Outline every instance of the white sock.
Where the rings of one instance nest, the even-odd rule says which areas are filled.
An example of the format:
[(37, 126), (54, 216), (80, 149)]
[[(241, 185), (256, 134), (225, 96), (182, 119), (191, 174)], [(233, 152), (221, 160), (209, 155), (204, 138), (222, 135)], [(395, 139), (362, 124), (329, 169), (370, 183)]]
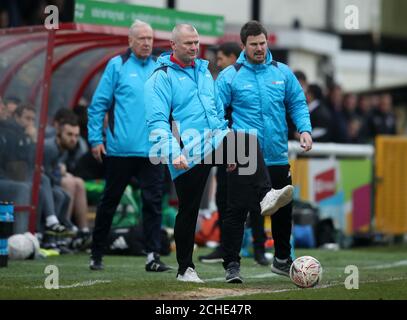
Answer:
[(276, 257), (276, 261), (279, 263), (285, 263), (289, 260), (287, 259), (280, 259)]
[(59, 222), (56, 216), (55, 215), (51, 215), (47, 217), (46, 218), (46, 226), (49, 227), (57, 223), (59, 223)]
[(147, 260), (146, 264), (147, 264), (154, 260), (154, 254), (155, 253), (151, 252), (147, 254)]
[(88, 233), (89, 232), (89, 228), (87, 227), (83, 228), (80, 230), (85, 233)]

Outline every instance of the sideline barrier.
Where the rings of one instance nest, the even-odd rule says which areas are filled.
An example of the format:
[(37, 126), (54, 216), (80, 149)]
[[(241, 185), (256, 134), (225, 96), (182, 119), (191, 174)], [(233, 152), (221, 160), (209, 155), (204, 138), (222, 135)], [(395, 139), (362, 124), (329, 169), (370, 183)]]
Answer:
[(396, 236), (407, 233), (407, 169), (406, 165), (407, 161), (407, 138), (403, 137), (387, 136), (378, 136), (376, 139), (375, 184), (375, 222), (376, 230), (383, 233)]
[(316, 204), (320, 210), (320, 218), (332, 218), (335, 228), (347, 236), (351, 236), (356, 233), (371, 231), (373, 177), (372, 172), (375, 149), (370, 145), (355, 145), (328, 143), (314, 143), (311, 152), (305, 153), (298, 142), (289, 141), (289, 155), (295, 190), (294, 198)]

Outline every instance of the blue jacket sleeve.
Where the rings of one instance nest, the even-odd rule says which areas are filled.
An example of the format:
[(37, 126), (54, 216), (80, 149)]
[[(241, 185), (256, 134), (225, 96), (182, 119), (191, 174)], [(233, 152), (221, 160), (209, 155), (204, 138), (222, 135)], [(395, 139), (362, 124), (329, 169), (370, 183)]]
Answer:
[(149, 133), (149, 139), (153, 146), (150, 152), (150, 157), (157, 157), (163, 159), (168, 163), (171, 163), (171, 160), (176, 158), (181, 155), (181, 149), (177, 140), (171, 132), (170, 117), (172, 105), (172, 94), (170, 81), (166, 72), (162, 71), (156, 71), (149, 79), (146, 83), (144, 89), (144, 99), (147, 125)]
[(114, 57), (108, 64), (105, 70), (94, 94), (90, 105), (88, 108), (88, 141), (92, 147), (103, 143), (103, 125), (105, 114), (111, 107), (113, 101), (114, 93), (118, 77), (116, 67), (117, 66)]
[(298, 133), (307, 132), (311, 133), (312, 131), (308, 106), (306, 100), (305, 95), (300, 84), (295, 76), (288, 66), (283, 64), (279, 64), (279, 66), (285, 75), (286, 81), (285, 103), (287, 110), (297, 129)]
[(223, 105), (223, 109), (231, 105), (232, 97), (231, 83), (230, 78), (231, 78), (230, 74), (231, 70), (225, 69), (219, 75), (216, 81), (216, 85), (218, 93)]

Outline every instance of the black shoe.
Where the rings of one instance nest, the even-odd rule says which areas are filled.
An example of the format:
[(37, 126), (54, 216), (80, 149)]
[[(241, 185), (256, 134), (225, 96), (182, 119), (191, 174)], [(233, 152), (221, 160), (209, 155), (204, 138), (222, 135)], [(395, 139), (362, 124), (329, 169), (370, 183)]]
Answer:
[(158, 254), (154, 253), (154, 260), (151, 261), (145, 265), (145, 270), (149, 272), (164, 272), (169, 271), (173, 269), (172, 267), (168, 266), (160, 260), (160, 256)]
[(62, 236), (71, 237), (75, 235), (72, 231), (68, 229), (63, 225), (59, 223), (55, 223), (50, 226), (46, 226), (45, 229), (45, 234), (49, 236)]
[(90, 269), (96, 271), (103, 270), (104, 268), (103, 262), (101, 257), (99, 258), (91, 258), (89, 266)]
[(254, 259), (256, 262), (257, 263), (262, 266), (268, 266), (270, 265), (270, 261), (266, 258), (265, 253), (262, 251), (255, 251), (254, 255)]
[(73, 251), (69, 249), (66, 245), (58, 245), (57, 249), (56, 249), (61, 255), (66, 254), (73, 254)]
[(290, 268), (293, 262), (290, 256), (285, 263), (281, 263), (276, 260), (276, 257), (274, 257), (273, 260), (271, 267), (271, 271), (274, 273), (288, 277), (289, 277), (289, 274)]
[(243, 281), (241, 276), (240, 275), (240, 264), (237, 262), (231, 262), (227, 265), (226, 272), (226, 282), (229, 283), (242, 283)]
[(90, 232), (79, 231), (76, 237), (72, 240), (71, 244), (71, 248), (74, 250), (81, 251), (85, 251), (85, 250), (90, 248), (92, 241), (92, 236)]
[(223, 253), (219, 246), (213, 252), (207, 255), (198, 257), (199, 261), (203, 263), (216, 263), (223, 262)]

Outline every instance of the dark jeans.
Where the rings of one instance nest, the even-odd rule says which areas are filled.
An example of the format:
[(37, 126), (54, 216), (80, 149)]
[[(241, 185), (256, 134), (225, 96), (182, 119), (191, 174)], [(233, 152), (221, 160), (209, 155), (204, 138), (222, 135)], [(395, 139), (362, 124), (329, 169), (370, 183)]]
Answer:
[(116, 209), (124, 192), (132, 177), (136, 178), (140, 185), (142, 200), (142, 209), (143, 233), (145, 240), (145, 252), (160, 252), (160, 234), (162, 218), (162, 198), (163, 192), (164, 170), (163, 165), (152, 165), (149, 158), (135, 157), (106, 157), (106, 184), (99, 204), (97, 209), (95, 225), (93, 233), (92, 253), (92, 257), (101, 257), (107, 244), (108, 236)]
[[(223, 163), (227, 164), (226, 150), (233, 147), (225, 137), (222, 143), (217, 150), (211, 153), (207, 158), (212, 158), (212, 164), (198, 164), (185, 173), (177, 177), (174, 182), (179, 202), (179, 210), (176, 219), (174, 233), (179, 274), (183, 274), (188, 267), (195, 268), (192, 259), (196, 224), (202, 195), (209, 173), (215, 162), (215, 154), (223, 151)], [(223, 225), (223, 245), (232, 252), (233, 257), (239, 256), (240, 249), (243, 237), (244, 225), (249, 208), (248, 204), (254, 201), (240, 201), (240, 199), (246, 198), (248, 194), (254, 196), (256, 201), (260, 202), (271, 187), (268, 176), (262, 153), (258, 145), (257, 138), (246, 134), (231, 132), (227, 135), (244, 135), (246, 155), (250, 156), (249, 167), (254, 160), (256, 169), (251, 175), (241, 175), (240, 169), (246, 167), (245, 165), (238, 163), (238, 167), (231, 173), (227, 173), (229, 177), (233, 176), (233, 182), (228, 189), (232, 191), (233, 196), (238, 199), (237, 203), (227, 207), (227, 220)], [(255, 161), (253, 155), (248, 154), (251, 150), (256, 155)], [(245, 216), (242, 220), (242, 212), (245, 211)], [(249, 144), (254, 145), (254, 148), (250, 149)], [(202, 163), (209, 163), (205, 161)]]

